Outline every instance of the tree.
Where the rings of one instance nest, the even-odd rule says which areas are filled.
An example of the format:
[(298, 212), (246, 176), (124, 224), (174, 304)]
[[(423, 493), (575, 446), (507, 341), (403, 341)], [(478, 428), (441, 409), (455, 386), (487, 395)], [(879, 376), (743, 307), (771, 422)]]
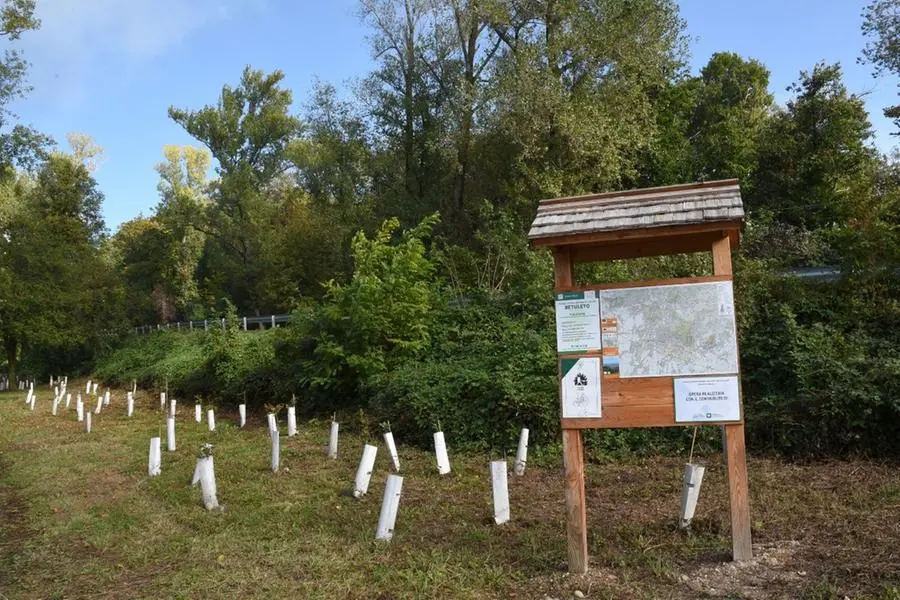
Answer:
[(517, 152), (516, 195), (527, 200), (522, 208), (523, 215), (532, 213), (534, 198), (615, 189), (637, 174), (637, 158), (654, 138), (655, 116), (650, 93), (671, 79), (680, 67), (684, 56), (683, 25), (674, 3), (668, 0), (604, 1), (590, 3), (563, 0), (547, 2), (514, 4), (495, 29), (505, 42), (495, 72), (496, 97), (492, 133), (506, 137)]
[(260, 274), (259, 266), (260, 250), (274, 210), (266, 195), (268, 186), (274, 183), (290, 166), (285, 151), (301, 132), (301, 121), (290, 114), (292, 95), (290, 91), (279, 87), (285, 75), (277, 70), (269, 74), (246, 67), (238, 87), (224, 86), (218, 104), (194, 111), (169, 108), (169, 116), (209, 149), (217, 164), (218, 180), (211, 187), (211, 201), (204, 230), (211, 238), (212, 246), (201, 265), (210, 281), (220, 281), (218, 292), (233, 299), (240, 310), (259, 310), (263, 308), (258, 294)]
[(289, 148), (289, 157), (296, 167), (299, 186), (317, 203), (344, 207), (366, 203), (371, 199), (373, 159), (371, 148), (372, 144), (364, 120), (356, 114), (355, 109), (350, 102), (340, 100), (333, 85), (319, 83), (315, 87), (305, 114), (306, 134)]
[(139, 216), (122, 224), (110, 242), (110, 249), (116, 269), (124, 284), (128, 318), (133, 325), (143, 325), (172, 320), (176, 313), (175, 298), (171, 281), (171, 269), (172, 239), (168, 232), (157, 219)]
[(446, 186), (445, 159), (440, 150), (443, 129), (442, 110), (444, 106), (439, 89), (434, 80), (426, 76), (426, 65), (423, 59), (426, 29), (430, 16), (431, 4), (429, 0), (360, 0), (360, 16), (375, 30), (371, 40), (373, 54), (379, 66), (363, 83), (358, 94), (370, 110), (383, 149), (376, 164), (374, 182), (381, 216), (398, 216), (404, 224), (411, 226), (439, 207)]
[(486, 74), (490, 73), (503, 40), (491, 27), (497, 14), (497, 4), (491, 0), (447, 0), (434, 3), (432, 10), (433, 31), (423, 53), (426, 69), (437, 84), (446, 103), (449, 118), (448, 133), (449, 142), (455, 149), (454, 160), (448, 165), (452, 170), (452, 186), (449, 194), (441, 203), (443, 221), (452, 237), (459, 241), (467, 241), (471, 235), (470, 217), (475, 215), (476, 207), (471, 205), (469, 194), (475, 163), (474, 144), (479, 118), (486, 107), (488, 95)]
[[(875, 68), (874, 76), (880, 76), (887, 72), (900, 77), (900, 0), (875, 0), (864, 8), (862, 15), (863, 19), (862, 30), (863, 36), (867, 38), (867, 42), (862, 51), (863, 55), (859, 62), (872, 64)], [(884, 115), (894, 120), (895, 125), (900, 126), (900, 104), (884, 108)]]
[[(0, 62), (0, 130), (4, 129), (14, 117), (8, 106), (14, 101), (25, 96), (31, 90), (25, 79), (28, 65), (21, 52), (11, 44), (19, 40), (22, 34), (28, 31), (37, 29), (40, 25), (40, 21), (34, 17), (35, 0), (4, 0), (0, 8), (0, 38), (5, 38), (7, 46)], [(45, 156), (45, 148), (51, 143), (51, 139), (22, 124), (16, 124), (10, 130), (0, 132), (0, 168), (8, 170), (17, 166), (32, 168)]]
[(104, 148), (95, 142), (89, 134), (77, 132), (67, 133), (66, 138), (71, 150), (73, 159), (84, 166), (90, 174), (97, 170), (104, 160)]
[(773, 99), (768, 90), (769, 72), (761, 63), (753, 59), (745, 60), (733, 53), (715, 53), (701, 71), (696, 105), (691, 116), (687, 134), (694, 149), (693, 180), (707, 180), (737, 178), (746, 181), (755, 169), (758, 138), (770, 114)]
[(86, 168), (67, 155), (52, 154), (33, 182), (22, 181), (15, 189), (17, 204), (4, 225), (2, 240), (2, 272), (7, 280), (0, 306), (0, 329), (7, 355), (9, 378), (15, 380), (18, 351), (28, 349), (47, 354), (64, 351), (70, 361), (77, 359), (77, 349), (84, 349), (101, 330), (115, 329), (119, 323), (119, 291), (108, 265), (104, 262), (101, 247), (106, 234), (100, 211), (103, 197)]
[(209, 209), (207, 173), (210, 167), (210, 154), (204, 149), (187, 146), (165, 146), (163, 152), (166, 160), (155, 167), (161, 178), (158, 187), (162, 199), (156, 209), (156, 220), (168, 236), (169, 241), (166, 255), (169, 259), (166, 277), (168, 290), (177, 311), (181, 316), (192, 318), (201, 316), (200, 293), (197, 278), (197, 269), (208, 237), (204, 234), (206, 213)]
[(746, 198), (746, 205), (751, 210), (766, 209), (781, 223), (810, 230), (839, 226), (852, 216), (860, 184), (867, 181), (876, 163), (876, 153), (870, 142), (872, 131), (862, 99), (849, 93), (843, 83), (839, 65), (827, 65), (819, 63), (811, 72), (801, 72), (800, 80), (788, 89), (795, 94), (783, 110), (774, 115), (761, 135), (758, 166), (751, 192)]

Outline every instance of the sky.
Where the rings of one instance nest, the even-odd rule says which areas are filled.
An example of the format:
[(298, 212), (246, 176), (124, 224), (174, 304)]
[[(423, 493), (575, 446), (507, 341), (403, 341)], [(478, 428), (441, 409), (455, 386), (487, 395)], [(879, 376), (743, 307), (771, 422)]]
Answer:
[[(150, 215), (158, 200), (156, 165), (161, 159), (165, 144), (199, 144), (167, 117), (168, 106), (193, 109), (215, 103), (224, 83), (236, 84), (245, 65), (266, 71), (280, 69), (286, 73), (285, 85), (292, 90), (298, 113), (318, 78), (346, 90), (374, 67), (365, 27), (357, 17), (357, 0), (37, 0), (41, 29), (24, 34), (20, 45), (31, 65), (29, 78), (34, 91), (12, 108), (22, 122), (50, 135), (64, 147), (67, 132), (86, 132), (105, 149), (105, 160), (94, 175), (105, 198), (103, 212), (110, 231), (139, 214)], [(860, 32), (861, 11), (867, 0), (681, 0), (679, 4), (690, 37), (691, 67), (696, 73), (716, 51), (730, 51), (762, 61), (771, 71), (770, 88), (779, 104), (791, 97), (784, 89), (796, 80), (801, 70), (811, 70), (817, 61), (841, 62), (848, 90), (864, 96), (876, 134), (876, 147), (887, 153), (895, 146), (892, 123), (881, 115), (882, 108), (897, 102), (897, 80), (889, 77), (874, 79), (870, 67), (855, 63), (865, 42)]]

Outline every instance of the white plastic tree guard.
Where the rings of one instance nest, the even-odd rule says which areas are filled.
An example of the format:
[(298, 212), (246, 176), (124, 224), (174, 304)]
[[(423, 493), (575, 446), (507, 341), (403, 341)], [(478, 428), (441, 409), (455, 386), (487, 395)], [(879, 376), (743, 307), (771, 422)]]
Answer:
[(160, 437), (150, 437), (148, 473), (149, 477), (153, 477), (159, 475), (161, 472), (161, 441)]
[(278, 432), (276, 417), (274, 413), (268, 413), (267, 418), (268, 430), (271, 436)]
[(66, 393), (66, 395), (65, 408), (68, 410), (70, 406), (72, 396), (71, 393)]
[(126, 397), (126, 416), (130, 418), (133, 414), (134, 408), (134, 399), (132, 391), (128, 391)]
[(85, 393), (86, 395), (90, 394), (92, 383), (90, 379), (86, 382), (85, 391)]
[(529, 430), (528, 428), (522, 428), (520, 435), (519, 442), (514, 465), (514, 474), (521, 477), (524, 473), (526, 468), (528, 448)]
[(95, 394), (96, 395), (98, 391), (99, 383), (95, 382), (92, 383), (92, 388), (93, 394)]
[(177, 399), (171, 399), (169, 402), (169, 416), (174, 417), (176, 416), (177, 403)]
[(195, 413), (194, 417), (196, 423), (201, 423), (202, 421), (202, 408), (201, 404), (195, 404)]
[(246, 423), (246, 404), (240, 404), (238, 408), (239, 410), (239, 420), (240, 428), (244, 427)]
[(506, 460), (498, 460), (490, 462), (490, 469), (492, 484), (494, 516), (495, 523), (498, 525), (504, 524), (510, 520), (510, 511), (508, 489), (507, 468), (507, 464)]
[(295, 406), (289, 406), (287, 409), (287, 434), (290, 438), (297, 434), (296, 411)]
[(374, 464), (377, 453), (377, 447), (369, 444), (365, 444), (355, 479), (353, 494), (354, 498), (359, 498), (367, 493), (372, 473), (374, 468)]
[(400, 472), (400, 464), (395, 442), (392, 431), (386, 431), (383, 436), (389, 453), (391, 457), (394, 468), (396, 472)]
[(339, 427), (339, 423), (333, 421), (330, 427), (330, 431), (328, 449), (328, 459), (337, 459), (338, 453)]
[(76, 414), (78, 423), (84, 421), (84, 406), (82, 401), (79, 396), (76, 403)]
[(97, 396), (97, 402), (95, 410), (95, 414), (100, 414), (101, 410), (102, 410), (103, 400), (102, 396)]
[(110, 390), (108, 389), (104, 391), (103, 400), (103, 405), (105, 406), (109, 406), (110, 402)]
[(272, 452), (271, 455), (271, 468), (272, 472), (278, 472), (280, 465), (280, 436), (278, 431), (270, 432)]
[(681, 507), (681, 514), (679, 522), (681, 528), (685, 528), (689, 526), (693, 518), (698, 500), (704, 474), (705, 467), (697, 464), (687, 463), (685, 467), (683, 482), (683, 489)]
[(211, 432), (215, 431), (215, 417), (213, 408), (207, 411), (207, 422), (209, 431)]
[(387, 478), (384, 495), (376, 531), (376, 540), (389, 542), (393, 537), (402, 489), (403, 481), (403, 477), (395, 474), (389, 474)]
[(51, 414), (54, 416), (58, 415), (57, 414), (57, 408), (59, 400), (59, 396), (54, 396), (51, 407)]
[(439, 475), (444, 475), (451, 472), (451, 468), (443, 431), (434, 432), (434, 439), (435, 453)]
[(175, 420), (174, 416), (168, 416), (167, 419), (167, 450), (171, 452), (176, 450)]
[(212, 510), (218, 508), (217, 493), (214, 469), (213, 456), (198, 457), (193, 477), (192, 486), (196, 485), (199, 481), (200, 485), (202, 500), (204, 505), (207, 510)]
[(85, 429), (87, 433), (91, 433), (92, 423), (92, 416), (90, 412), (86, 412), (88, 413), (85, 416)]

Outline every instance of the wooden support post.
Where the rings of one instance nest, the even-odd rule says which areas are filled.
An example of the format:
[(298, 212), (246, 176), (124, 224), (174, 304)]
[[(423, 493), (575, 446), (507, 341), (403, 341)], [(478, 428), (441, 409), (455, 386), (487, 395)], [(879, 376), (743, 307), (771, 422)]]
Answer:
[(728, 473), (733, 553), (733, 560), (738, 561), (748, 560), (752, 558), (752, 546), (750, 516), (748, 476), (747, 472), (744, 427), (743, 423), (725, 425), (726, 441), (726, 452), (728, 459)]
[[(563, 454), (565, 473), (565, 491), (569, 572), (579, 574), (587, 572), (588, 562), (587, 531), (584, 472), (584, 464), (582, 434), (580, 430), (563, 430)], [(556, 247), (554, 251), (555, 285), (557, 289), (572, 287), (573, 282), (573, 267), (570, 247)]]
[[(731, 516), (733, 555), (735, 561), (748, 560), (752, 558), (752, 544), (750, 518), (748, 472), (747, 474), (744, 423), (724, 425), (724, 452), (727, 463)], [(732, 269), (730, 239), (723, 232), (723, 237), (713, 242), (712, 247), (713, 275), (733, 275)]]
[(569, 573), (584, 574), (588, 566), (587, 528), (584, 477), (583, 447), (581, 430), (563, 430), (563, 447), (565, 474), (565, 492)]

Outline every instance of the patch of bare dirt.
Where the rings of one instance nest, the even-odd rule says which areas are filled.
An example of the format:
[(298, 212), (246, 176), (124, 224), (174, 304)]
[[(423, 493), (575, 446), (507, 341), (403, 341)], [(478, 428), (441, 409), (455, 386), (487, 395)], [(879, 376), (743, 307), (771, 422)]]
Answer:
[(711, 597), (739, 598), (749, 600), (761, 600), (775, 598), (796, 598), (796, 589), (805, 587), (808, 573), (797, 562), (795, 558), (801, 544), (795, 540), (775, 543), (754, 545), (754, 559), (740, 562), (726, 562), (702, 566), (680, 576), (680, 581), (693, 591)]

